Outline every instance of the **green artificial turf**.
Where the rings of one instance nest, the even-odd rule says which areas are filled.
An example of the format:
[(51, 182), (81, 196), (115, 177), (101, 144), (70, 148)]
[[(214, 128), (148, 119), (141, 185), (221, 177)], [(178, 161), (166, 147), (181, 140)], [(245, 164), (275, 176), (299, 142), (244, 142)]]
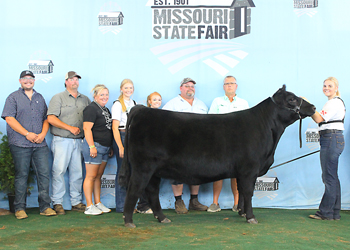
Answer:
[(67, 211), (66, 215), (47, 217), (39, 215), (39, 210), (35, 208), (26, 210), (29, 218), (22, 220), (18, 220), (12, 215), (0, 216), (0, 249), (70, 249), (74, 248), (97, 249), (221, 249), (350, 249), (350, 211), (341, 211), (341, 221), (320, 221), (307, 218), (309, 214), (314, 214), (316, 210), (254, 209), (254, 213), (260, 224), (255, 225), (248, 224), (245, 219), (230, 210), (224, 210), (214, 213), (192, 211), (188, 214), (178, 215), (172, 210), (164, 210), (165, 214), (173, 222), (168, 224), (161, 224), (152, 215), (140, 214), (134, 214), (134, 222), (138, 228), (130, 229), (124, 227), (122, 215), (114, 212), (97, 216), (90, 216), (74, 211)]

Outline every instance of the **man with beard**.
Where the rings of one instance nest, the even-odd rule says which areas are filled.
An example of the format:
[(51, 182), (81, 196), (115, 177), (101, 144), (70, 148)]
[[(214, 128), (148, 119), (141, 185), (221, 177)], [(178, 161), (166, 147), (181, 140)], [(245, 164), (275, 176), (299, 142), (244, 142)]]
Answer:
[[(202, 114), (207, 114), (208, 110), (207, 106), (201, 101), (195, 97), (195, 86), (196, 82), (190, 78), (186, 78), (181, 81), (180, 90), (181, 94), (176, 97), (172, 99), (164, 105), (163, 109), (173, 111), (182, 112), (186, 112)], [(175, 198), (175, 210), (177, 214), (182, 214), (189, 213), (182, 199), (183, 184), (176, 181), (172, 181), (172, 188)], [(205, 211), (209, 208), (198, 201), (199, 185), (190, 185), (190, 189), (191, 197), (189, 204), (189, 210), (194, 210)], [(192, 152), (188, 152), (189, 154)]]
[(7, 134), (11, 153), (13, 157), (15, 168), (15, 199), (14, 203), (15, 211), (15, 215), (17, 219), (24, 219), (28, 217), (25, 211), (26, 207), (27, 185), (29, 169), (31, 165), (36, 174), (36, 178), (38, 187), (38, 198), (40, 215), (51, 216), (56, 215), (56, 212), (50, 208), (51, 201), (49, 195), (49, 165), (48, 160), (49, 154), (49, 150), (45, 140), (49, 127), (46, 115), (47, 108), (44, 97), (33, 89), (35, 81), (35, 76), (31, 71), (26, 70), (21, 72), (19, 81), (21, 86), (18, 90), (10, 94), (6, 100), (2, 115), (2, 118), (6, 120), (7, 124)]
[(66, 74), (65, 81), (66, 90), (56, 95), (51, 99), (47, 113), (48, 117), (48, 121), (51, 125), (50, 130), (53, 136), (51, 148), (53, 155), (52, 178), (52, 199), (55, 211), (59, 215), (65, 214), (62, 204), (64, 195), (66, 191), (64, 176), (68, 168), (69, 171), (69, 181), (72, 210), (84, 212), (86, 207), (82, 202), (82, 166), (81, 143), (84, 136), (83, 131), (83, 109), (91, 103), (87, 96), (83, 95), (78, 92), (79, 82), (80, 77), (75, 71), (70, 71)]
[[(222, 114), (247, 109), (249, 108), (247, 101), (236, 96), (236, 92), (238, 85), (235, 77), (231, 76), (227, 76), (224, 80), (223, 88), (225, 92), (225, 96), (216, 98), (213, 101), (208, 113), (211, 114)], [(222, 189), (223, 184), (223, 180), (220, 180), (213, 183), (213, 204), (211, 204), (207, 211), (210, 212), (216, 212), (221, 211), (218, 201), (220, 193)], [(231, 186), (232, 192), (234, 196), (234, 204), (232, 210), (237, 212), (238, 199), (239, 197), (236, 178), (231, 178)]]

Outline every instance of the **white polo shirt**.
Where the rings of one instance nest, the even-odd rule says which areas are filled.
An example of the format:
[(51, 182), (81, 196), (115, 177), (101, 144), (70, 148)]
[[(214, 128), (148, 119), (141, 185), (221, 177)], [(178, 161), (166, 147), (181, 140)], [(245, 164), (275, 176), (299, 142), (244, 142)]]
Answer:
[(208, 113), (211, 114), (221, 114), (248, 109), (249, 107), (248, 102), (245, 100), (236, 96), (234, 98), (232, 102), (231, 103), (229, 99), (226, 95), (224, 96), (215, 98), (212, 103)]
[(191, 105), (184, 99), (179, 95), (178, 96), (172, 99), (165, 104), (163, 108), (165, 110), (181, 112), (186, 112), (202, 114), (207, 114), (208, 110), (207, 106), (200, 100), (195, 97), (194, 98), (192, 105)]

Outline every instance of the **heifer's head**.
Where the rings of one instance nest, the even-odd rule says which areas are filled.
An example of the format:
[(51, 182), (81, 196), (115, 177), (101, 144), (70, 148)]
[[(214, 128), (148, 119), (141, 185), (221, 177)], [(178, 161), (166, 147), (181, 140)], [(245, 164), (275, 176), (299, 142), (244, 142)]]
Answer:
[(278, 90), (273, 96), (272, 99), (275, 104), (281, 108), (282, 108), (289, 111), (287, 116), (291, 115), (293, 119), (294, 120), (289, 122), (292, 123), (296, 120), (305, 118), (314, 114), (316, 109), (314, 105), (313, 105), (301, 98), (296, 96), (296, 95), (291, 92), (286, 91), (286, 87), (284, 84), (283, 87)]

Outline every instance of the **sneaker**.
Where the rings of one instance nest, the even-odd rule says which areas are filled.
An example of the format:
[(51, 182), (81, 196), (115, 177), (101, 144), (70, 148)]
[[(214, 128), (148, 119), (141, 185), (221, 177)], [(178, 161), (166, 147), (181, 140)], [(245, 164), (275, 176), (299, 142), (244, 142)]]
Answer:
[(28, 216), (24, 210), (18, 210), (20, 211), (16, 211), (15, 214), (16, 218), (19, 219), (23, 219), (28, 218)]
[(188, 213), (188, 211), (185, 205), (183, 200), (178, 200), (176, 201), (175, 202), (175, 212), (178, 214), (184, 214)]
[(55, 206), (54, 204), (54, 209), (57, 215), (65, 215), (65, 210), (64, 210), (62, 205), (60, 204), (56, 204)]
[(104, 213), (108, 213), (111, 212), (111, 209), (110, 209), (106, 207), (100, 202), (101, 203), (95, 204), (96, 207)]
[(145, 210), (143, 209), (136, 209), (137, 212), (143, 214), (153, 214), (153, 212), (151, 208), (149, 208)]
[(50, 216), (54, 216), (58, 214), (53, 210), (54, 209), (48, 208), (46, 209), (42, 212), (40, 212), (40, 215)]
[(89, 205), (91, 206), (85, 208), (87, 209), (83, 212), (87, 215), (99, 215), (103, 213), (103, 212), (94, 205)]
[(326, 217), (322, 217), (315, 214), (316, 215), (309, 215), (309, 218), (320, 220), (333, 220), (333, 218), (331, 219)]
[(189, 206), (189, 210), (207, 211), (208, 207), (202, 204), (198, 201), (198, 198), (193, 198), (195, 199), (191, 199), (190, 202)]
[(238, 204), (237, 204), (233, 206), (232, 211), (237, 212), (241, 211), (240, 210), (239, 208), (238, 210)]
[(208, 207), (207, 212), (217, 212), (221, 211), (221, 209), (219, 205), (220, 204), (216, 205), (214, 202), (213, 204), (211, 204), (209, 208)]
[(72, 206), (72, 209), (71, 210), (75, 211), (84, 212), (86, 209), (86, 205), (82, 203), (79, 203), (79, 204)]

